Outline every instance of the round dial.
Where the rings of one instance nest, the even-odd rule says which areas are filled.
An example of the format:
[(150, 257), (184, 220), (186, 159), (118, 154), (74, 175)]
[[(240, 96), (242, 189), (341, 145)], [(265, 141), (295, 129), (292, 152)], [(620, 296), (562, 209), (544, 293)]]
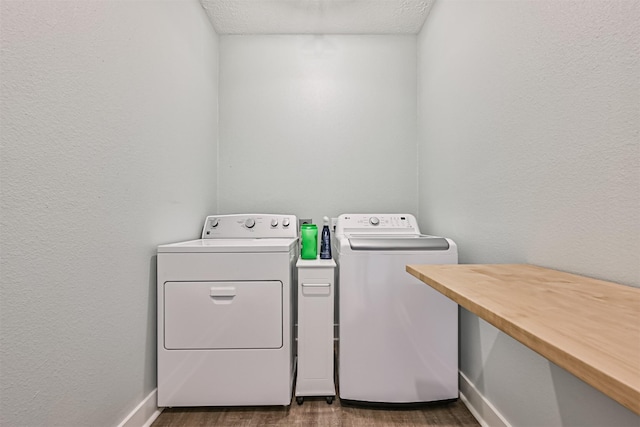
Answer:
[(213, 218), (211, 221), (211, 227), (213, 228), (217, 227), (219, 223), (219, 219), (217, 218)]
[(375, 217), (371, 217), (369, 220), (370, 224), (374, 226), (380, 225), (379, 224), (379, 218)]
[(246, 228), (253, 228), (255, 224), (255, 220), (251, 218), (247, 218), (249, 219), (246, 219), (244, 224)]
[(276, 227), (278, 225), (278, 221), (277, 218), (273, 218), (271, 221), (271, 227)]
[(289, 218), (284, 218), (282, 223), (283, 225), (283, 227), (288, 227), (290, 224)]

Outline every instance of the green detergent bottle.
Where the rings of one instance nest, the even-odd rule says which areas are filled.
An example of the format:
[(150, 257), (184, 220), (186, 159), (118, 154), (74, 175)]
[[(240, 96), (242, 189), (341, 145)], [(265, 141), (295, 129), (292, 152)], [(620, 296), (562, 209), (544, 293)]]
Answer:
[(317, 259), (317, 253), (318, 231), (316, 224), (301, 224), (301, 259)]

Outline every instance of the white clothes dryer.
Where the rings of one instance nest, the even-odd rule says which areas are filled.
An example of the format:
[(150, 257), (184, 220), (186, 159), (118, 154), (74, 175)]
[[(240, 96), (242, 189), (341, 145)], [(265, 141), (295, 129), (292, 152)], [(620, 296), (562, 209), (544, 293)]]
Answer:
[(290, 405), (295, 369), (295, 354), (293, 328), (295, 318), (292, 289), (298, 252), (298, 224), (295, 215), (240, 214), (207, 216), (203, 229), (201, 239), (159, 246), (157, 266), (158, 407), (186, 406)]
[(458, 398), (458, 309), (455, 303), (407, 273), (405, 269), (407, 264), (454, 264), (458, 262), (457, 246), (451, 239), (422, 235), (414, 216), (407, 214), (344, 214), (339, 217), (336, 226), (336, 252), (339, 269), (338, 291), (339, 323), (338, 377), (340, 399), (349, 403), (402, 404), (452, 400)]

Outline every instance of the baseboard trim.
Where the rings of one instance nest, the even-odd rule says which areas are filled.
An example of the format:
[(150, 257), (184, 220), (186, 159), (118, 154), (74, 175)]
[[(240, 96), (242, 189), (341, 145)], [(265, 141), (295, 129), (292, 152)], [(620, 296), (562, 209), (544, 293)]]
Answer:
[(120, 423), (118, 427), (150, 427), (151, 425), (160, 414), (163, 408), (157, 408), (157, 387)]
[(461, 372), (459, 372), (460, 398), (472, 414), (478, 421), (482, 427), (512, 427), (493, 405), (484, 397), (470, 380)]

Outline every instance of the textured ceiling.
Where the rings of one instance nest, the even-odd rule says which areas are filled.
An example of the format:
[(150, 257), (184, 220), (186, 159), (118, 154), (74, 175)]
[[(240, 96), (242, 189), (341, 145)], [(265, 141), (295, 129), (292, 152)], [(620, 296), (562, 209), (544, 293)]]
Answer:
[(200, 0), (218, 34), (415, 34), (419, 32), (426, 18), (434, 0)]

